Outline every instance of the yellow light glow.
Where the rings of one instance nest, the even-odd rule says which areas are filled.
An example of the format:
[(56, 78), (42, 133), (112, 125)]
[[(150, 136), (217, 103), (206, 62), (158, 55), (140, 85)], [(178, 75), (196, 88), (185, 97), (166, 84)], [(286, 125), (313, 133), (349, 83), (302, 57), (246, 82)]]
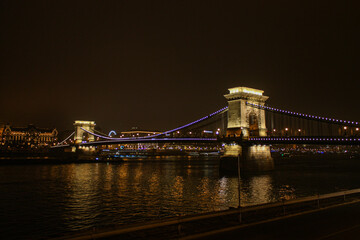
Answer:
[(228, 89), (230, 93), (230, 94), (239, 93), (245, 93), (257, 95), (262, 96), (264, 91), (256, 89), (244, 87), (235, 87), (237, 88), (232, 88)]
[(81, 121), (77, 120), (76, 119), (75, 124), (90, 125), (95, 125), (95, 122), (93, 121)]

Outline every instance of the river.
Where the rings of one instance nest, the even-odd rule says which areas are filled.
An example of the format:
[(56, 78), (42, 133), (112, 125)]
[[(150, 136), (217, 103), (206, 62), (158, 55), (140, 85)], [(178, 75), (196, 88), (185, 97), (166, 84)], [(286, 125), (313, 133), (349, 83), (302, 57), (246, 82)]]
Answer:
[[(223, 176), (218, 173), (219, 158), (164, 157), (141, 159), (129, 159), (119, 164), (96, 163), (68, 164), (4, 165), (0, 166), (0, 239), (45, 239), (83, 230), (118, 224), (126, 224), (176, 216), (228, 209), (238, 205), (238, 180), (236, 176)], [(360, 158), (338, 159), (294, 160), (290, 159), (276, 161), (276, 170), (269, 172), (255, 175), (241, 176), (241, 198), (242, 206), (271, 202), (339, 191), (347, 189), (360, 188)]]

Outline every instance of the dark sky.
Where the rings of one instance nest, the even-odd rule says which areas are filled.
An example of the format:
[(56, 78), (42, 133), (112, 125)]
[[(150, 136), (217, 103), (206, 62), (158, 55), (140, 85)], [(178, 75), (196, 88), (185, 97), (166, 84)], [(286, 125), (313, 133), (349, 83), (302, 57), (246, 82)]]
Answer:
[(165, 130), (179, 126), (213, 112), (226, 105), (225, 95), (229, 87), (244, 86), (262, 89), (270, 98), (268, 102), (270, 106), (307, 113), (352, 120), (360, 120), (359, 101), (359, 36), (358, 11), (354, 1), (197, 1), (133, 1), (0, 1), (0, 76), (1, 82), (0, 105), (0, 122), (9, 122), (15, 125), (35, 124), (41, 127), (56, 127), (60, 129), (71, 129), (74, 120), (93, 120), (104, 130), (125, 130), (135, 126), (145, 129)]

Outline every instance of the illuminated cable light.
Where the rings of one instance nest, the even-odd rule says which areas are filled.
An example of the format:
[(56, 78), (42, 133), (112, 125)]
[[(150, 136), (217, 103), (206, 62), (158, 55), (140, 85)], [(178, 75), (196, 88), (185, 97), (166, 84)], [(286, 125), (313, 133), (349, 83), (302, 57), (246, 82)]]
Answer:
[(75, 131), (69, 135), (66, 139), (59, 143), (57, 144), (59, 145), (63, 144), (65, 142), (71, 137), (75, 134)]
[[(195, 121), (180, 127), (167, 131), (162, 133), (149, 136), (139, 137), (137, 138), (148, 138), (155, 137), (163, 135), (177, 131), (190, 126), (199, 122), (207, 119), (217, 114), (226, 110), (228, 110), (228, 106), (225, 107), (209, 115)], [(104, 139), (119, 140), (123, 140), (134, 139), (132, 138), (110, 138), (100, 135), (93, 133), (82, 128), (80, 128), (87, 132), (93, 135)]]
[(312, 115), (304, 114), (295, 112), (287, 111), (271, 107), (266, 106), (264, 107), (256, 104), (245, 102), (249, 105), (255, 106), (259, 106), (262, 108), (268, 109), (279, 112), (284, 113), (290, 114), (293, 115), (301, 116), (310, 118), (323, 120), (326, 121), (339, 122), (339, 120), (342, 124), (342, 122), (351, 124), (356, 125), (360, 124), (358, 123), (360, 122), (355, 122), (351, 121), (341, 120), (330, 118), (321, 117)]

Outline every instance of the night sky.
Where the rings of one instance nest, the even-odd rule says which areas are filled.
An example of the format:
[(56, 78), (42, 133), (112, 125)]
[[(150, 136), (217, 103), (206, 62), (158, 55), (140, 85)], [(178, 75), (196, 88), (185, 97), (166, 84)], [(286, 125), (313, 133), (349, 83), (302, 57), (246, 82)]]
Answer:
[(134, 126), (151, 130), (164, 130), (176, 127), (197, 119), (226, 106), (224, 95), (230, 87), (244, 86), (262, 89), (269, 98), (268, 104), (274, 107), (306, 113), (351, 120), (360, 121), (359, 100), (359, 37), (358, 10), (353, 1), (172, 1), (14, 1), (0, 1), (0, 76), (1, 82), (0, 105), (0, 122), (21, 126), (33, 123), (40, 127), (56, 127), (61, 130), (71, 129), (74, 120), (93, 120), (104, 130), (127, 130)]

